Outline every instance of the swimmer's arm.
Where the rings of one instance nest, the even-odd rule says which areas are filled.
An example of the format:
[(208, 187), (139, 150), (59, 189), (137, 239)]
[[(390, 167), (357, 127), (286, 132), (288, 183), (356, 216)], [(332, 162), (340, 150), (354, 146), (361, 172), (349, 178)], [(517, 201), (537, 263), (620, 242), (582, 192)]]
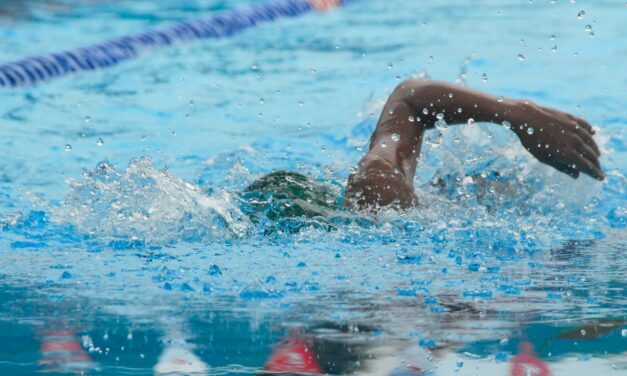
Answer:
[[(599, 162), (600, 151), (593, 138), (595, 132), (591, 125), (585, 120), (555, 109), (540, 106), (526, 100), (510, 99), (501, 98), (467, 88), (440, 82), (423, 80), (409, 80), (404, 82), (396, 95), (397, 100), (406, 102), (414, 114), (421, 117), (421, 123), (426, 129), (433, 128), (439, 113), (448, 124), (463, 124), (472, 119), (476, 122), (487, 122), (501, 124), (508, 121), (512, 131), (518, 136), (523, 145), (536, 159), (576, 178), (582, 172), (601, 181), (604, 177)], [(422, 113), (426, 107), (428, 114)]]
[[(560, 111), (535, 105), (531, 102), (513, 99), (500, 99), (492, 95), (438, 81), (424, 80), (408, 80), (401, 83), (388, 99), (371, 139), (369, 151), (359, 163), (357, 172), (349, 177), (345, 198), (345, 206), (361, 208), (392, 205), (407, 208), (415, 205), (417, 201), (413, 188), (413, 181), (424, 130), (433, 128), (439, 117), (449, 125), (468, 123), (471, 118), (476, 122), (511, 123), (511, 129), (519, 138), (524, 147), (540, 161), (576, 178), (580, 171), (599, 179), (604, 179), (598, 160), (600, 153), (592, 137), (594, 131), (588, 122)], [(526, 130), (530, 127), (534, 128), (532, 135)]]

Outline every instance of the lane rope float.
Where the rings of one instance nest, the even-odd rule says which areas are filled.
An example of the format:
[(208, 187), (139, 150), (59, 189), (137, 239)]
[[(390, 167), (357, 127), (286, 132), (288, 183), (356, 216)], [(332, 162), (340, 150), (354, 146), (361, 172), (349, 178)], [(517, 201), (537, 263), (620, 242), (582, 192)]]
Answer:
[(325, 11), (358, 0), (278, 0), (250, 7), (246, 9), (227, 11), (202, 19), (181, 22), (162, 29), (151, 30), (134, 35), (121, 37), (93, 45), (60, 52), (29, 57), (0, 65), (0, 87), (19, 87), (33, 85), (70, 74), (104, 69), (132, 59), (147, 50), (203, 39), (228, 37), (249, 28), (283, 18), (296, 17), (314, 11)]

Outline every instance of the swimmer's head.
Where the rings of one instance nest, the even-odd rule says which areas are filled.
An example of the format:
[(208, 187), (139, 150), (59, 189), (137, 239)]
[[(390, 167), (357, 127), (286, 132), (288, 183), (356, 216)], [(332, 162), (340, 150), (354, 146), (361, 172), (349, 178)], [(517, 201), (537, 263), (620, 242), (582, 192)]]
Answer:
[(259, 220), (262, 215), (277, 222), (282, 219), (299, 217), (306, 218), (314, 218), (319, 217), (326, 218), (332, 215), (334, 211), (339, 210), (338, 199), (340, 192), (340, 188), (328, 183), (317, 182), (306, 176), (298, 173), (287, 171), (275, 171), (257, 180), (244, 190), (242, 196), (250, 207), (250, 215), (253, 221)]

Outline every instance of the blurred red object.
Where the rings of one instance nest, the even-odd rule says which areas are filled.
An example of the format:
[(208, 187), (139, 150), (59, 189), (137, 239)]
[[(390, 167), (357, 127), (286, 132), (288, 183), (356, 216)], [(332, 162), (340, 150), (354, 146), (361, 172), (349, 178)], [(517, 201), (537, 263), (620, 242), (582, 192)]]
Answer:
[(533, 345), (528, 342), (522, 342), (519, 346), (519, 353), (513, 360), (513, 364), (511, 374), (511, 376), (550, 376), (551, 374), (546, 363), (541, 360), (533, 354)]
[(318, 364), (315, 359), (315, 355), (308, 347), (306, 341), (295, 339), (291, 339), (284, 345), (280, 347), (271, 355), (264, 368), (265, 371), (274, 372), (291, 372), (296, 373), (323, 374), (323, 370)]

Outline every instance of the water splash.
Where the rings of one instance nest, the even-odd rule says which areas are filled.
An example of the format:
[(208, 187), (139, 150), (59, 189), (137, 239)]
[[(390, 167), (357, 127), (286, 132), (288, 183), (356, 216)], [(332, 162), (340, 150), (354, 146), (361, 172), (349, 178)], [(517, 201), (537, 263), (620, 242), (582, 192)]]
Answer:
[(83, 172), (84, 180), (70, 182), (70, 190), (60, 206), (50, 206), (51, 221), (56, 224), (73, 226), (77, 232), (107, 240), (124, 239), (154, 244), (167, 244), (182, 241), (205, 241), (221, 237), (241, 237), (249, 231), (250, 224), (247, 218), (239, 209), (236, 202), (237, 198), (226, 191), (220, 190), (208, 196), (197, 186), (169, 174), (167, 170), (159, 170), (154, 166), (149, 158), (134, 159), (125, 170), (119, 171), (106, 162), (101, 162), (94, 170)]

